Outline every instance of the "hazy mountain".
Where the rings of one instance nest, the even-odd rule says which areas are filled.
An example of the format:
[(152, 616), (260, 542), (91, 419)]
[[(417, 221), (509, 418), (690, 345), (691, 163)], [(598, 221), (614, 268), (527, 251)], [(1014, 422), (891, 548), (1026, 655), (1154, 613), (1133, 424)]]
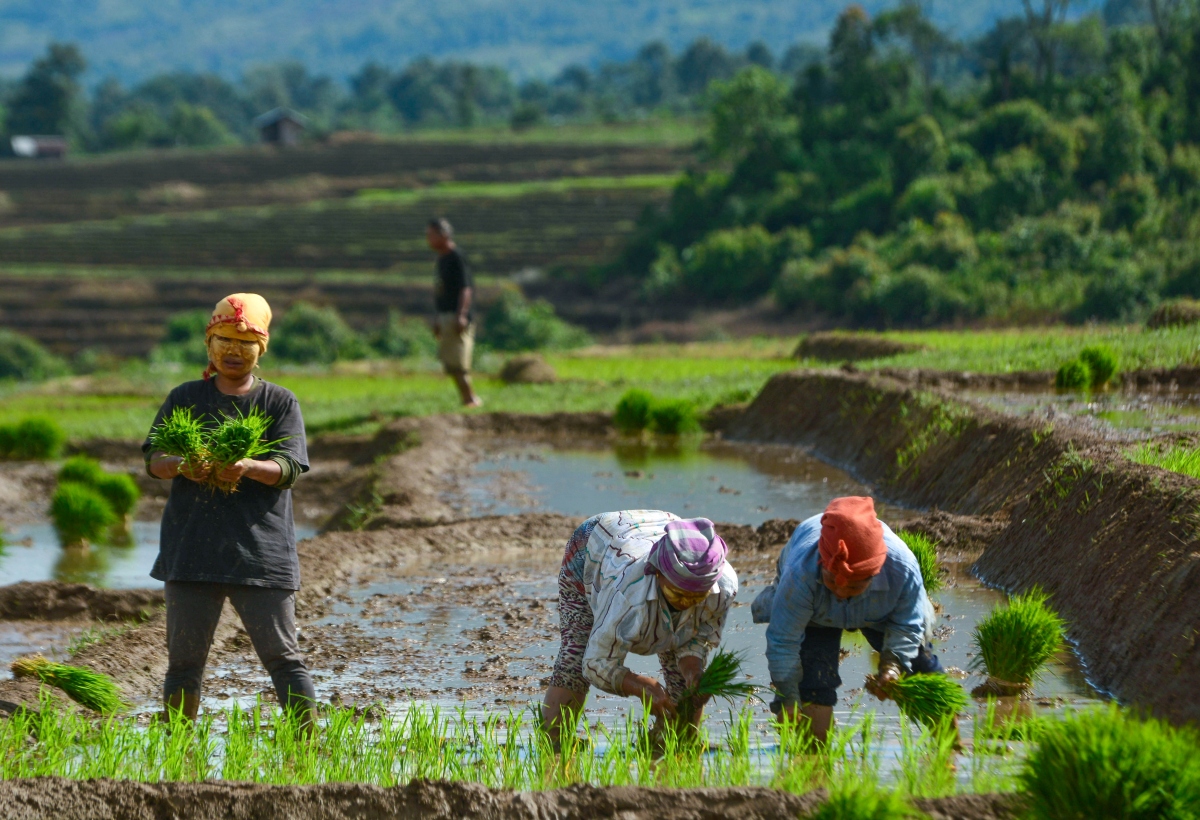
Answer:
[[(573, 0), (237, 0), (0, 0), (0, 74), (13, 77), (52, 40), (78, 42), (90, 62), (89, 78), (113, 75), (128, 82), (167, 70), (215, 71), (232, 78), (253, 64), (289, 59), (303, 61), (312, 71), (344, 78), (370, 58), (396, 67), (421, 54), (500, 64), (519, 76), (546, 75), (572, 62), (591, 64), (607, 59), (625, 59), (647, 40), (662, 39), (677, 49), (703, 34), (739, 51), (754, 40), (762, 40), (778, 52), (800, 40), (821, 42), (845, 0)], [(998, 16), (1020, 13), (1016, 0), (928, 0), (934, 19), (961, 36), (979, 32)], [(891, 5), (884, 0), (864, 0), (869, 12)]]

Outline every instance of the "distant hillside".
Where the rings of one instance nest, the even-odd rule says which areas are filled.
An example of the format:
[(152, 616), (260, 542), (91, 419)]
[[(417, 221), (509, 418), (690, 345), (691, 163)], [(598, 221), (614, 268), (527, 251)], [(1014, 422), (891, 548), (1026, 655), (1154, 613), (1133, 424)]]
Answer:
[[(213, 71), (233, 78), (254, 64), (290, 59), (302, 61), (311, 71), (344, 78), (371, 58), (394, 67), (422, 54), (498, 64), (521, 76), (548, 74), (572, 62), (590, 63), (626, 58), (649, 39), (663, 39), (676, 49), (705, 34), (736, 50), (760, 39), (778, 53), (797, 41), (820, 41), (846, 0), (608, 0), (437, 0), (287, 0), (105, 0), (0, 0), (0, 75), (15, 77), (53, 40), (79, 43), (89, 61), (91, 79), (113, 75), (127, 83), (167, 70)], [(1021, 11), (1015, 0), (931, 0), (932, 17), (961, 36), (976, 33), (998, 17)], [(871, 12), (892, 4), (883, 0), (866, 0), (862, 4)]]

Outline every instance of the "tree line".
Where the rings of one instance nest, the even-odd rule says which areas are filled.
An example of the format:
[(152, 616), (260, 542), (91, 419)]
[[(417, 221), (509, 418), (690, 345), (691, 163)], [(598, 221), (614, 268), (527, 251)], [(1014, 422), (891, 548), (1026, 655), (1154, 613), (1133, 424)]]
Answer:
[(696, 163), (675, 189), (668, 208), (647, 213), (620, 261), (597, 275), (633, 277), (647, 298), (690, 298), (724, 305), (770, 298), (779, 308), (821, 314), (840, 324), (877, 327), (1020, 321), (1141, 319), (1163, 298), (1200, 296), (1200, 10), (1197, 0), (1130, 0), (1108, 3), (1103, 13), (1068, 19), (1068, 0), (1022, 0), (1022, 14), (1002, 20), (973, 44), (958, 42), (936, 26), (912, 0), (873, 18), (856, 5), (841, 13), (823, 55), (787, 78), (751, 66), (711, 87), (710, 129)]

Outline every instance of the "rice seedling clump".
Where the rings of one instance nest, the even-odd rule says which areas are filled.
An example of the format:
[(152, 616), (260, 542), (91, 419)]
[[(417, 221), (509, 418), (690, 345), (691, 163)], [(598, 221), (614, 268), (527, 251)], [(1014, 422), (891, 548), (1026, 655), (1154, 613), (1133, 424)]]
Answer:
[(889, 686), (888, 694), (893, 698), (904, 715), (927, 726), (934, 728), (946, 723), (968, 706), (967, 694), (958, 683), (942, 674), (915, 674), (902, 677)]
[(665, 399), (656, 401), (650, 406), (649, 416), (650, 420), (649, 427), (653, 432), (665, 435), (683, 435), (700, 431), (701, 427), (696, 407), (691, 401), (684, 399)]
[(977, 623), (973, 635), (973, 642), (977, 650), (976, 667), (983, 666), (989, 677), (989, 682), (975, 690), (976, 697), (991, 694), (1015, 694), (1029, 689), (1042, 667), (1062, 648), (1064, 621), (1047, 605), (1048, 595), (1036, 587), (1026, 593), (1012, 597), (1006, 606), (997, 608)]
[(213, 468), (209, 481), (225, 492), (233, 492), (236, 488), (235, 484), (222, 481), (216, 477), (219, 471), (245, 458), (253, 458), (270, 453), (277, 442), (269, 442), (263, 439), (273, 420), (254, 407), (249, 414), (226, 417), (209, 436), (207, 444), (208, 456)]
[(743, 679), (743, 671), (744, 655), (723, 649), (717, 651), (705, 669), (696, 685), (685, 690), (680, 696), (677, 703), (677, 715), (681, 721), (689, 721), (695, 716), (701, 699), (720, 698), (730, 700), (755, 696), (756, 687)]
[(1067, 390), (1081, 390), (1089, 388), (1092, 383), (1092, 373), (1087, 363), (1079, 359), (1074, 359), (1062, 365), (1056, 373), (1055, 383), (1057, 388)]
[(1101, 345), (1085, 347), (1079, 354), (1079, 360), (1087, 364), (1091, 377), (1091, 387), (1096, 388), (1102, 387), (1112, 380), (1116, 374), (1118, 361), (1115, 353), (1111, 348)]
[(635, 388), (624, 393), (616, 405), (613, 422), (617, 429), (624, 433), (636, 433), (646, 429), (650, 422), (650, 409), (654, 400), (652, 395), (647, 391)]
[(40, 655), (17, 659), (10, 666), (15, 677), (36, 677), (44, 683), (58, 688), (81, 705), (103, 714), (113, 714), (123, 707), (118, 687), (108, 676), (85, 668), (50, 661)]
[(108, 501), (94, 487), (68, 480), (59, 484), (51, 500), (50, 514), (63, 546), (82, 546), (100, 539), (116, 521), (116, 516)]
[(920, 533), (902, 530), (897, 533), (913, 553), (916, 559), (920, 569), (926, 593), (931, 594), (943, 586), (943, 573), (938, 560), (936, 546), (931, 539)]
[(86, 456), (76, 456), (67, 460), (58, 472), (57, 478), (59, 482), (66, 482), (71, 481), (93, 486), (104, 475), (104, 471), (99, 462)]
[(16, 460), (44, 460), (56, 457), (66, 442), (66, 436), (63, 430), (50, 419), (35, 417), (25, 419), (15, 424), (0, 425), (0, 458)]
[(897, 820), (922, 816), (897, 792), (887, 790), (870, 781), (857, 781), (843, 784), (836, 788), (832, 789), (826, 802), (814, 812), (805, 816), (812, 820)]
[(1122, 818), (1126, 820), (1181, 820), (1200, 816), (1200, 737), (1193, 728), (1176, 728), (1157, 720), (1141, 720), (1114, 705), (1080, 713), (1044, 727), (1038, 742), (1026, 760), (1020, 778), (1029, 817), (1033, 820), (1089, 820), (1093, 818)]
[(140, 497), (140, 490), (137, 484), (130, 475), (122, 473), (109, 474), (105, 473), (93, 485), (110, 505), (118, 518), (123, 519), (131, 515)]
[(154, 451), (181, 458), (191, 469), (198, 468), (208, 460), (207, 433), (204, 422), (194, 416), (191, 407), (176, 407), (166, 419), (151, 431), (150, 442)]

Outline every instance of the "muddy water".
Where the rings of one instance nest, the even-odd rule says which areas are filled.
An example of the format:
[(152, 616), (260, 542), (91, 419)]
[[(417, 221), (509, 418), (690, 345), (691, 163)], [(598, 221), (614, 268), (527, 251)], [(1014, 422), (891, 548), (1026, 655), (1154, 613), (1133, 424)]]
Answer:
[[(504, 447), (480, 460), (452, 503), (472, 515), (547, 511), (584, 518), (601, 511), (639, 508), (666, 509), (681, 515), (755, 526), (770, 518), (803, 518), (821, 511), (831, 497), (870, 494), (872, 490), (843, 472), (792, 447), (734, 445), (717, 441), (696, 447), (660, 446), (641, 442), (581, 449), (576, 442), (571, 449), (550, 445)], [(900, 510), (880, 502), (881, 517)]]
[[(53, 526), (47, 522), (16, 526), (6, 533), (4, 546), (0, 556), (0, 586), (23, 581), (40, 581), (53, 580), (112, 588), (158, 588), (162, 584), (148, 576), (159, 550), (159, 522), (135, 521), (130, 526), (129, 539), (126, 544), (101, 544), (86, 550), (63, 550)], [(311, 538), (316, 532), (310, 527), (297, 526), (297, 539)]]
[(1064, 417), (1093, 426), (1097, 431), (1132, 440), (1165, 433), (1200, 431), (1200, 394), (1187, 392), (1175, 393), (1127, 393), (1116, 391), (1085, 393), (1025, 390), (1021, 391), (964, 391), (963, 396), (1008, 414), (1045, 416), (1049, 420)]

